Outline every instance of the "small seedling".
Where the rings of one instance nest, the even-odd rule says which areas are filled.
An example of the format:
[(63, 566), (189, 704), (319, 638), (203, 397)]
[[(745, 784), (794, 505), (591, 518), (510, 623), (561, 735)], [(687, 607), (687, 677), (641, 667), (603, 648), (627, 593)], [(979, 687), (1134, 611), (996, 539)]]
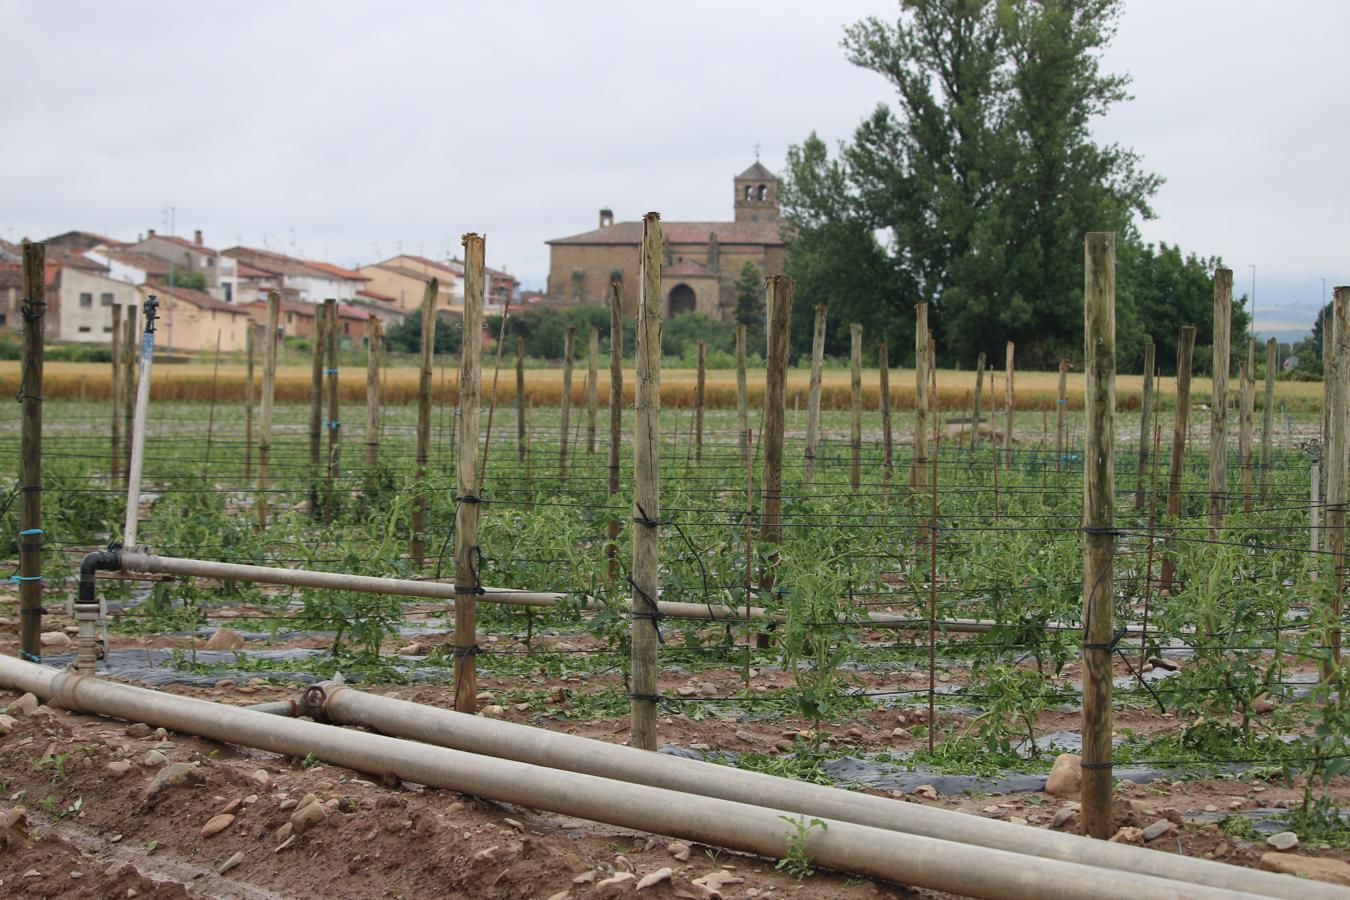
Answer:
[(796, 817), (780, 816), (779, 818), (789, 823), (787, 855), (778, 861), (776, 868), (791, 874), (800, 880), (814, 873), (806, 847), (810, 833), (817, 828), (823, 831), (829, 827), (824, 821), (818, 818), (807, 819), (803, 816)]

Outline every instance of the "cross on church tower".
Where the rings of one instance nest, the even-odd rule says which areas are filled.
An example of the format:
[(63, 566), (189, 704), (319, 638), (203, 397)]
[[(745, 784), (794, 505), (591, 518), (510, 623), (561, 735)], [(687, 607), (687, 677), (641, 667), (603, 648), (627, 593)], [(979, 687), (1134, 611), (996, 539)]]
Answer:
[(760, 158), (760, 144), (757, 142), (754, 146), (754, 153), (757, 162)]

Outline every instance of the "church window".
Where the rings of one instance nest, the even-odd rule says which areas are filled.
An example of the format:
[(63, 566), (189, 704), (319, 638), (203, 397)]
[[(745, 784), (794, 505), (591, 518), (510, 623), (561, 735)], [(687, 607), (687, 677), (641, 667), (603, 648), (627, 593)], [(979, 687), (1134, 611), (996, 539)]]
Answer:
[(766, 200), (767, 196), (767, 187), (762, 184), (757, 187), (757, 198), (760, 202)]
[(746, 184), (744, 192), (744, 199), (747, 201), (751, 201), (753, 198), (753, 187)]

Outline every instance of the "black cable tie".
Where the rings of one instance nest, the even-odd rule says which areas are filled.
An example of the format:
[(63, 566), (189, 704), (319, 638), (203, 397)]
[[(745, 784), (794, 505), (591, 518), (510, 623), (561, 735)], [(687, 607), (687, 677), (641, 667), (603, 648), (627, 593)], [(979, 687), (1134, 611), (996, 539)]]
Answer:
[(639, 515), (634, 517), (632, 521), (637, 524), (643, 525), (650, 528), (654, 528), (658, 527), (664, 523), (659, 519), (653, 519), (647, 515), (641, 504), (636, 504)]
[(1083, 525), (1080, 530), (1086, 534), (1092, 536), (1101, 536), (1116, 537), (1123, 536), (1125, 532), (1112, 526), (1091, 526)]
[(456, 646), (451, 649), (451, 655), (456, 658), (471, 657), (487, 652), (476, 643), (468, 646)]
[(21, 608), (19, 611), (20, 615), (33, 616), (40, 616), (49, 614), (49, 610), (44, 607), (34, 607), (32, 608)]
[(630, 699), (635, 700), (646, 701), (658, 704), (671, 702), (670, 699), (658, 694), (653, 694), (629, 693)]
[(461, 586), (463, 585), (454, 585), (453, 588), (456, 594), (469, 594), (482, 595), (486, 594), (485, 588), (481, 585)]
[(457, 503), (465, 503), (478, 504), (482, 502), (480, 497), (470, 494), (459, 496), (454, 498)]
[(24, 493), (39, 493), (43, 491), (43, 486), (39, 484), (40, 485), (28, 485), (22, 486), (19, 490)]
[(1082, 762), (1079, 767), (1083, 769), (1104, 770), (1112, 769), (1115, 764), (1112, 762), (1096, 762), (1092, 763), (1086, 762)]
[(1083, 642), (1081, 646), (1085, 650), (1104, 650), (1108, 652), (1115, 652), (1118, 644), (1127, 631), (1126, 627), (1121, 626), (1114, 634), (1111, 640), (1105, 643), (1097, 643)]
[(646, 612), (640, 612), (636, 610), (631, 611), (630, 616), (635, 619), (645, 619), (651, 621), (656, 632), (659, 644), (664, 644), (664, 639), (660, 629), (660, 622), (665, 616), (660, 611), (658, 606), (648, 594), (640, 587), (636, 583), (631, 576), (626, 576), (626, 580), (636, 593), (647, 605), (650, 611)]

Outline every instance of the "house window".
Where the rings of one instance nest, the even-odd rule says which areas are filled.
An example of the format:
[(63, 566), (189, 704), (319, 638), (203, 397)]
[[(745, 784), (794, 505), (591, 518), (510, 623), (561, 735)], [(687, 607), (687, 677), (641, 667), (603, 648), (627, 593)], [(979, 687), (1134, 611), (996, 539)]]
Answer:
[(206, 267), (213, 267), (215, 264), (215, 259), (208, 257), (206, 260)]
[(225, 302), (229, 303), (233, 303), (233, 284), (227, 281), (224, 285)]
[(114, 303), (114, 294), (105, 292), (100, 295), (100, 304), (104, 307), (111, 307)]
[(4, 326), (6, 323), (6, 313), (0, 313), (0, 326)]
[(79, 326), (78, 330), (80, 334), (81, 333), (91, 333), (91, 326)]
[(79, 303), (81, 308), (92, 308), (93, 304), (93, 293), (82, 292), (79, 296)]

